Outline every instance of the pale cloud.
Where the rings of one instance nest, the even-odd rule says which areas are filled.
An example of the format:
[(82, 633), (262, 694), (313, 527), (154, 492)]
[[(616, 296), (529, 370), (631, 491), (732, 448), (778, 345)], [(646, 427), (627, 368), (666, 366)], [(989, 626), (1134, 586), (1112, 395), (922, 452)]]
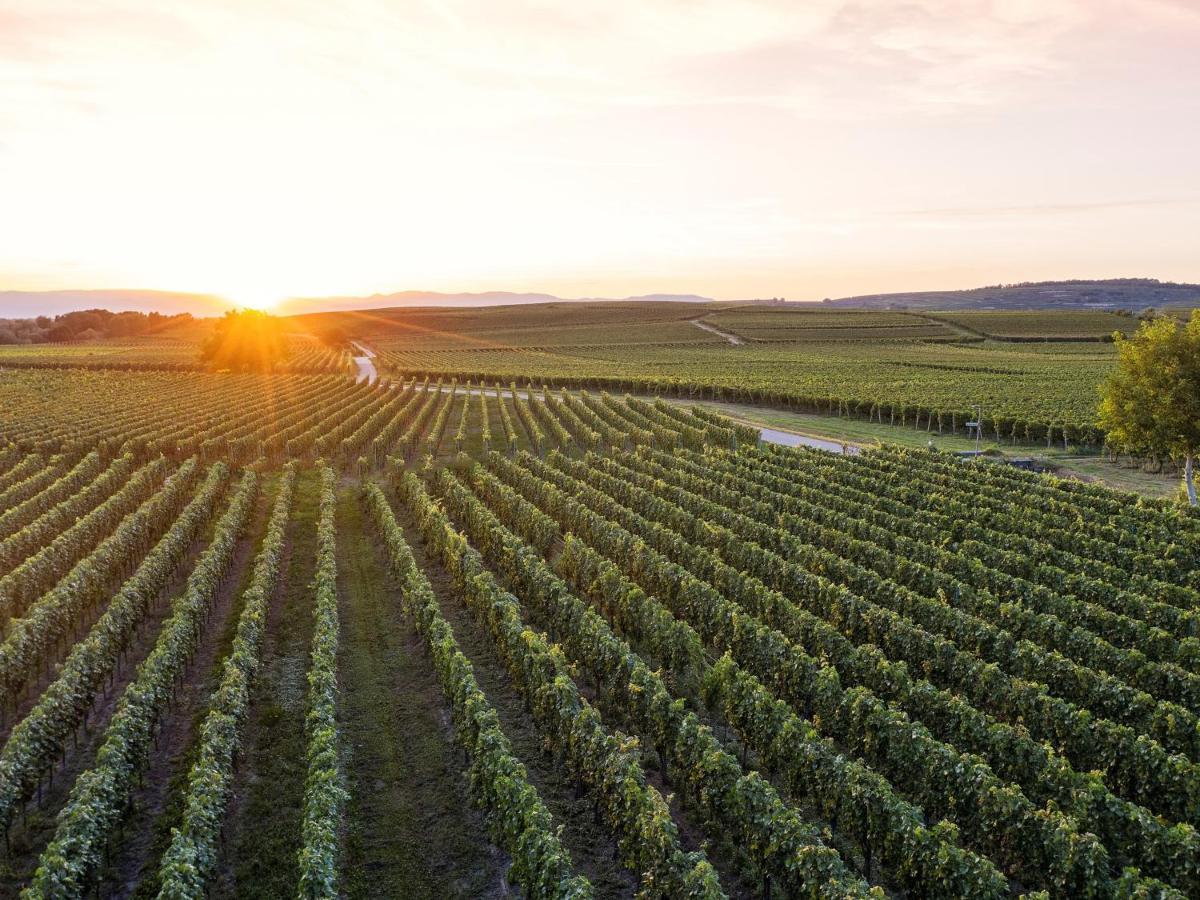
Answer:
[(1158, 207), (1190, 206), (1200, 203), (1200, 195), (1186, 195), (1167, 198), (1132, 199), (1090, 202), (1078, 202), (1004, 206), (985, 206), (898, 210), (896, 216), (970, 217), (974, 218), (1015, 215), (1019, 216), (1073, 214), (1132, 209), (1149, 209)]

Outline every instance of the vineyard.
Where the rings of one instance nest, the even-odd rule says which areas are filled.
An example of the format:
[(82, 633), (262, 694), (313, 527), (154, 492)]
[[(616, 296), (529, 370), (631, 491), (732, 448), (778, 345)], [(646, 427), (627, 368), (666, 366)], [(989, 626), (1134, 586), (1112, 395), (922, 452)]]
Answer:
[[(53, 344), (0, 345), (0, 366), (8, 368), (113, 370), (120, 371), (200, 371), (210, 368), (199, 360), (201, 327), (195, 326), (183, 335), (65, 342)], [(310, 335), (294, 334), (286, 339), (286, 358), (276, 367), (276, 371), (293, 374), (345, 374), (351, 369), (348, 351), (325, 346)]]
[(1200, 891), (1200, 521), (1167, 503), (925, 451), (878, 449), (854, 457), (760, 445), (756, 431), (695, 406), (571, 385), (528, 369), (503, 380), (428, 372), (358, 383), (346, 376), (16, 367), (0, 380), (0, 818), (6, 831), (0, 891), (26, 897), (402, 896), (527, 897), (1185, 897)]
[[(285, 357), (274, 365), (273, 376), (349, 374), (354, 368), (349, 351), (334, 349), (315, 336), (327, 329), (356, 335), (378, 351), (377, 368), (390, 379), (537, 383), (549, 386), (765, 406), (785, 411), (843, 417), (961, 436), (979, 404), (987, 439), (1027, 445), (1099, 447), (1105, 437), (1095, 426), (1099, 385), (1114, 365), (1115, 352), (1108, 342), (1115, 330), (1130, 331), (1138, 320), (1104, 311), (917, 312), (844, 309), (820, 304), (754, 305), (642, 302), (549, 303), (475, 309), (393, 309), (362, 316), (335, 312), (291, 318)], [(172, 384), (213, 385), (212, 379), (186, 379), (212, 372), (198, 357), (205, 326), (196, 323), (148, 337), (0, 347), (0, 367), (46, 376), (44, 386), (66, 379), (71, 394), (80, 371), (96, 373), (96, 388), (82, 388), (82, 403), (105, 391), (100, 385), (136, 384), (115, 376), (170, 373), (182, 376)], [(238, 373), (227, 373), (228, 390), (199, 389), (203, 395), (237, 395)], [(31, 396), (38, 381), (32, 378), (13, 400)]]

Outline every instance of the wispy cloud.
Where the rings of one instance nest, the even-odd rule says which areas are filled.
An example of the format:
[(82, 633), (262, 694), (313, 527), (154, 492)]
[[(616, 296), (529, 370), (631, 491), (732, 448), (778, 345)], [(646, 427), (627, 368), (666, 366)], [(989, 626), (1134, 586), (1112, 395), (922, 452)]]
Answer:
[(1170, 197), (1123, 199), (1095, 201), (1048, 203), (1039, 204), (950, 207), (896, 210), (889, 214), (894, 216), (988, 218), (997, 216), (1054, 215), (1168, 207), (1188, 206), (1200, 203), (1200, 193)]

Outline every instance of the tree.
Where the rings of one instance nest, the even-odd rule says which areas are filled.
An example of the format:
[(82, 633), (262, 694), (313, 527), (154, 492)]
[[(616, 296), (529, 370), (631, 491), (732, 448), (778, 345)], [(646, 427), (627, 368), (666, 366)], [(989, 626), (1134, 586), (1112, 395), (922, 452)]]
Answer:
[(1101, 387), (1100, 427), (1106, 430), (1109, 443), (1132, 454), (1160, 453), (1184, 461), (1184, 481), (1190, 505), (1197, 506), (1197, 495), (1194, 480), (1195, 459), (1200, 450), (1200, 310), (1194, 310), (1188, 323), (1182, 327), (1174, 318), (1162, 316), (1143, 321), (1134, 336), (1126, 338), (1118, 332), (1114, 336), (1118, 357), (1118, 366)]
[(53, 326), (47, 333), (47, 341), (57, 343), (71, 341), (75, 336), (75, 330), (68, 325), (63, 324)]
[(217, 323), (213, 332), (202, 344), (201, 358), (216, 368), (238, 371), (269, 371), (288, 356), (281, 320), (260, 311), (248, 310), (229, 310)]

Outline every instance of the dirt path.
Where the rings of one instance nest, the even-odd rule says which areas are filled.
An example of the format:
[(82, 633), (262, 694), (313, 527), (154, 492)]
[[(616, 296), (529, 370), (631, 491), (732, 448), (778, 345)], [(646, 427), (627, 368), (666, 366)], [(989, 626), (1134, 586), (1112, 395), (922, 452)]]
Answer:
[(351, 797), (347, 805), (343, 890), (349, 898), (387, 896), (487, 898), (507, 896), (503, 881), (508, 860), (490, 843), (483, 815), (470, 802), (465, 760), (455, 746), (449, 709), (422, 641), (402, 615), (399, 591), (354, 488), (343, 488), (338, 505), (338, 572), (341, 632), (339, 643), (339, 713), (345, 769)]
[(353, 340), (349, 342), (362, 353), (360, 355), (353, 357), (357, 370), (357, 381), (373, 384), (378, 380), (378, 371), (373, 361), (377, 355), (374, 350), (359, 342)]
[(790, 447), (797, 447), (802, 446), (834, 453), (856, 455), (860, 452), (860, 447), (846, 442), (838, 442), (789, 431), (760, 427), (760, 439), (767, 443)]
[(298, 473), (280, 580), (269, 612), (259, 676), (251, 692), (251, 707), (234, 784), (233, 799), (227, 812), (224, 845), (210, 897), (296, 897), (304, 783), (307, 772), (305, 722), (309, 648), (313, 627), (311, 584), (315, 568), (318, 485), (315, 469)]
[(732, 333), (723, 330), (715, 326), (700, 319), (694, 319), (690, 321), (696, 327), (718, 336), (722, 338), (732, 345), (739, 346), (743, 345), (745, 342), (742, 338)]
[(184, 677), (184, 683), (160, 725), (160, 731), (149, 763), (131, 800), (132, 809), (121, 832), (126, 836), (101, 884), (101, 895), (115, 897), (154, 897), (158, 889), (158, 863), (170, 840), (170, 826), (179, 824), (181, 793), (185, 786), (197, 732), (219, 678), (218, 660), (228, 652), (243, 590), (248, 585), (254, 556), (260, 543), (268, 508), (265, 496), (260, 496), (255, 514), (214, 599), (201, 640)]

